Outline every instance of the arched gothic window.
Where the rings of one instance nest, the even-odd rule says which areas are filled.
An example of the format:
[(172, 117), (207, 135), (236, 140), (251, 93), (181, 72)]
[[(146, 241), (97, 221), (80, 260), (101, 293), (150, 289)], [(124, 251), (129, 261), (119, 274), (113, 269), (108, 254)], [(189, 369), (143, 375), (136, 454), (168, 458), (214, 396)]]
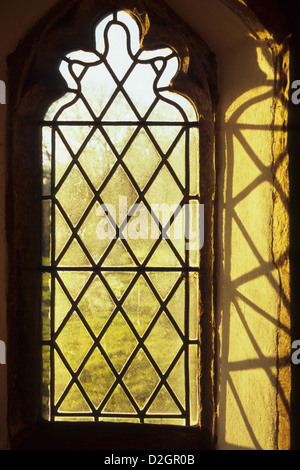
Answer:
[[(147, 8), (133, 9), (130, 0), (120, 2), (121, 9), (115, 10), (104, 0), (100, 5), (85, 1), (73, 10), (71, 1), (63, 10), (55, 7), (22, 44), (10, 61), (10, 87), (19, 91), (11, 94), (10, 135), (18, 136), (11, 143), (10, 165), (16, 169), (10, 179), (11, 205), (10, 276), (10, 289), (17, 284), (21, 297), (11, 296), (10, 317), (12, 324), (23, 318), (23, 327), (11, 331), (10, 375), (15, 378), (10, 384), (9, 423), (12, 447), (59, 448), (147, 448), (201, 448), (211, 445), (215, 415), (213, 371), (214, 353), (213, 289), (214, 173), (214, 117), (216, 101), (215, 58), (204, 42), (166, 7), (147, 4)], [(27, 56), (26, 78), (15, 82)], [(19, 429), (35, 429), (24, 437)]]
[(95, 52), (73, 51), (61, 62), (60, 70), (68, 85), (65, 95), (49, 107), (43, 123), (44, 280), (43, 284), (44, 380), (44, 415), (53, 420), (104, 420), (191, 425), (199, 425), (199, 278), (201, 238), (204, 229), (201, 215), (199, 173), (199, 132), (198, 117), (194, 107), (187, 98), (170, 91), (169, 86), (180, 66), (176, 52), (168, 47), (151, 50), (140, 49), (140, 31), (137, 22), (126, 11), (117, 11), (100, 20), (95, 32)]

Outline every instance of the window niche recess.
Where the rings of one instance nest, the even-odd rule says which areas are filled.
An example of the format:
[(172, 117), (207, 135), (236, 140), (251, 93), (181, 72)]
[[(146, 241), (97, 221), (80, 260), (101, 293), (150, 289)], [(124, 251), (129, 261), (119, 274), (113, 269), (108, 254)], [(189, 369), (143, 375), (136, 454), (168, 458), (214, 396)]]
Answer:
[[(213, 251), (215, 176), (214, 149), (214, 121), (216, 102), (216, 73), (214, 57), (205, 44), (162, 2), (158, 7), (152, 2), (113, 2), (101, 2), (100, 6), (87, 2), (70, 2), (59, 9), (55, 7), (32, 31), (9, 59), (10, 73), (8, 95), (10, 110), (8, 127), (9, 161), (8, 219), (10, 276), (9, 281), (9, 336), (8, 340), (9, 408), (9, 422), (12, 448), (101, 448), (105, 449), (138, 448), (208, 448), (212, 447), (215, 411), (213, 373), (214, 363), (213, 298)], [(200, 263), (195, 269), (199, 292), (199, 330), (200, 354), (199, 387), (195, 392), (199, 397), (197, 416), (192, 420), (184, 414), (187, 408), (174, 396), (174, 404), (183, 414), (184, 426), (168, 425), (167, 420), (158, 426), (149, 417), (141, 413), (142, 406), (135, 409), (139, 423), (103, 422), (95, 404), (90, 407), (92, 422), (54, 422), (51, 410), (49, 422), (41, 413), (43, 383), (41, 340), (45, 327), (41, 320), (42, 279), (54, 287), (59, 277), (53, 270), (50, 260), (61, 254), (61, 260), (67, 250), (51, 255), (48, 261), (41, 262), (45, 249), (45, 234), (49, 228), (49, 219), (42, 230), (45, 211), (41, 206), (53, 201), (45, 185), (45, 167), (42, 162), (41, 151), (43, 144), (51, 142), (58, 126), (46, 115), (52, 104), (60, 101), (76, 82), (87, 61), (96, 67), (99, 58), (91, 55), (96, 51), (95, 28), (101, 19), (110, 17), (115, 18), (123, 8), (139, 28), (141, 56), (146, 57), (144, 66), (148, 66), (159, 77), (160, 68), (168, 72), (167, 62), (176, 61), (176, 71), (170, 73), (171, 81), (162, 82), (158, 93), (159, 80), (154, 81), (156, 94), (154, 101), (165, 94), (164, 106), (170, 105), (170, 97), (175, 94), (188, 106), (182, 114), (180, 103), (173, 104), (173, 110), (180, 114), (184, 124), (169, 144), (175, 148), (180, 139), (180, 132), (191, 134), (191, 129), (196, 128), (199, 136), (198, 152), (192, 175), (198, 181), (197, 202), (204, 205), (205, 240), (200, 252)], [(140, 117), (140, 127), (132, 130), (151, 145), (156, 146), (157, 166), (172, 153), (160, 148), (152, 134), (144, 122), (150, 114), (155, 121), (155, 106), (150, 104), (142, 110), (134, 105), (129, 107), (129, 125)], [(137, 258), (136, 269), (131, 272), (144, 283), (147, 278), (155, 298), (159, 292), (154, 287), (156, 281), (153, 270), (141, 269), (142, 256), (129, 247), (130, 256)], [(86, 288), (92, 287), (94, 281), (105, 283), (107, 278), (95, 274), (100, 257), (91, 249), (84, 252), (90, 259), (89, 283)], [(146, 166), (134, 176), (137, 194), (143, 202), (143, 190), (156, 168), (152, 168), (148, 176)], [(111, 166), (124, 171), (122, 165), (116, 166), (117, 157), (122, 161), (123, 154), (111, 143), (110, 150), (115, 150)], [(124, 76), (120, 70), (113, 81), (116, 100)], [(95, 202), (103, 202), (92, 179), (87, 177), (84, 185), (93, 183)], [(44, 338), (44, 347), (50, 347), (54, 344), (49, 331)], [(93, 118), (104, 110), (91, 101)], [(149, 51), (161, 51), (160, 61), (155, 63)], [(63, 133), (59, 133), (60, 142), (73, 153)], [(168, 167), (180, 187), (180, 174)], [(182, 184), (183, 191), (177, 202), (189, 200)], [(69, 246), (78, 239), (79, 231), (69, 238)], [(179, 276), (188, 277), (192, 272), (178, 269)], [(59, 177), (67, 179), (71, 172), (65, 168)], [(180, 327), (175, 322), (172, 328), (180, 339)], [(51, 206), (50, 213), (58, 218), (57, 207)], [(161, 381), (168, 366), (161, 365)], [(68, 87), (59, 72), (69, 77)], [(127, 166), (137, 164), (127, 156)], [(126, 397), (134, 404), (134, 396), (133, 392)], [(76, 227), (81, 216), (68, 227)], [(187, 119), (187, 109), (195, 114)], [(77, 384), (78, 377), (75, 372), (72, 381)], [(166, 324), (170, 322), (168, 315), (163, 315)], [(131, 328), (133, 337), (135, 331), (133, 319)], [(109, 364), (119, 372), (118, 364)], [(61, 110), (67, 111), (68, 107), (62, 103)], [(78, 58), (75, 51), (84, 51)], [(155, 363), (155, 351), (150, 358)], [(108, 137), (107, 142), (112, 142), (114, 137)], [(53, 241), (55, 226), (51, 232)], [(103, 47), (107, 37), (104, 33)], [(62, 202), (60, 217), (64, 210)], [(75, 163), (73, 170), (79, 170)]]

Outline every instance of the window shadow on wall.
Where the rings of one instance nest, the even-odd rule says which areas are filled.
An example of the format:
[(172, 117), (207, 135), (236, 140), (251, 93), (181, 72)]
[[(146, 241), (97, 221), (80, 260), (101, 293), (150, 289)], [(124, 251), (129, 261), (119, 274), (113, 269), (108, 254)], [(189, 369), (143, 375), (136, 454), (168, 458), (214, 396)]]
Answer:
[[(280, 379), (280, 373), (288, 374), (290, 356), (279, 347), (283, 337), (287, 345), (291, 327), (282, 312), (288, 312), (290, 301), (286, 278), (288, 271), (288, 226), (284, 224), (288, 217), (287, 207), (289, 200), (287, 181), (288, 155), (284, 148), (285, 135), (282, 126), (275, 120), (274, 79), (269, 75), (262, 86), (248, 91), (238, 98), (223, 117), (225, 124), (226, 167), (219, 176), (224, 185), (218, 189), (222, 200), (222, 220), (223, 258), (220, 262), (219, 282), (218, 289), (223, 292), (219, 302), (219, 340), (219, 371), (220, 375), (219, 394), (219, 434), (225, 437), (226, 449), (256, 449), (277, 448), (278, 412), (289, 417), (290, 407), (285, 381)], [(279, 95), (276, 108), (286, 107), (285, 98)], [(264, 62), (264, 72), (268, 65), (261, 51), (257, 51)], [(282, 148), (280, 152), (276, 143), (280, 141)]]

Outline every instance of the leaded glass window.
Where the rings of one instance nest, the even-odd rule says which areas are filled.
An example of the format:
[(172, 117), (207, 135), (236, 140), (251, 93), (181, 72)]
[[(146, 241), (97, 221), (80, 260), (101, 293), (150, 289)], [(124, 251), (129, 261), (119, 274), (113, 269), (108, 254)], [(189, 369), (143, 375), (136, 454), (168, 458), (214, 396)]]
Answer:
[(59, 66), (67, 85), (65, 95), (51, 105), (42, 122), (43, 191), (43, 280), (42, 303), (43, 338), (43, 418), (55, 421), (117, 421), (193, 425), (199, 423), (199, 274), (200, 264), (199, 221), (201, 217), (199, 193), (199, 121), (197, 112), (189, 99), (172, 91), (171, 82), (182, 66), (175, 51), (170, 46), (148, 51), (142, 47), (140, 23), (129, 12), (117, 11), (105, 16), (95, 28), (95, 51), (76, 50), (66, 55)]

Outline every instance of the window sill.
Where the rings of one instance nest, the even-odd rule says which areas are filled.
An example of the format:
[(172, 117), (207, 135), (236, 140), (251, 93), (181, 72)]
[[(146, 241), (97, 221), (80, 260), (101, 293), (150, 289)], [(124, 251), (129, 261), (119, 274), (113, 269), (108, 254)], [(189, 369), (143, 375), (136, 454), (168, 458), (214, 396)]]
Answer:
[(122, 423), (50, 423), (42, 422), (25, 429), (18, 433), (11, 444), (11, 450), (112, 450), (116, 451), (123, 450), (134, 450), (138, 451), (153, 450), (213, 450), (213, 444), (206, 430), (194, 427), (189, 428), (176, 426), (132, 424)]

